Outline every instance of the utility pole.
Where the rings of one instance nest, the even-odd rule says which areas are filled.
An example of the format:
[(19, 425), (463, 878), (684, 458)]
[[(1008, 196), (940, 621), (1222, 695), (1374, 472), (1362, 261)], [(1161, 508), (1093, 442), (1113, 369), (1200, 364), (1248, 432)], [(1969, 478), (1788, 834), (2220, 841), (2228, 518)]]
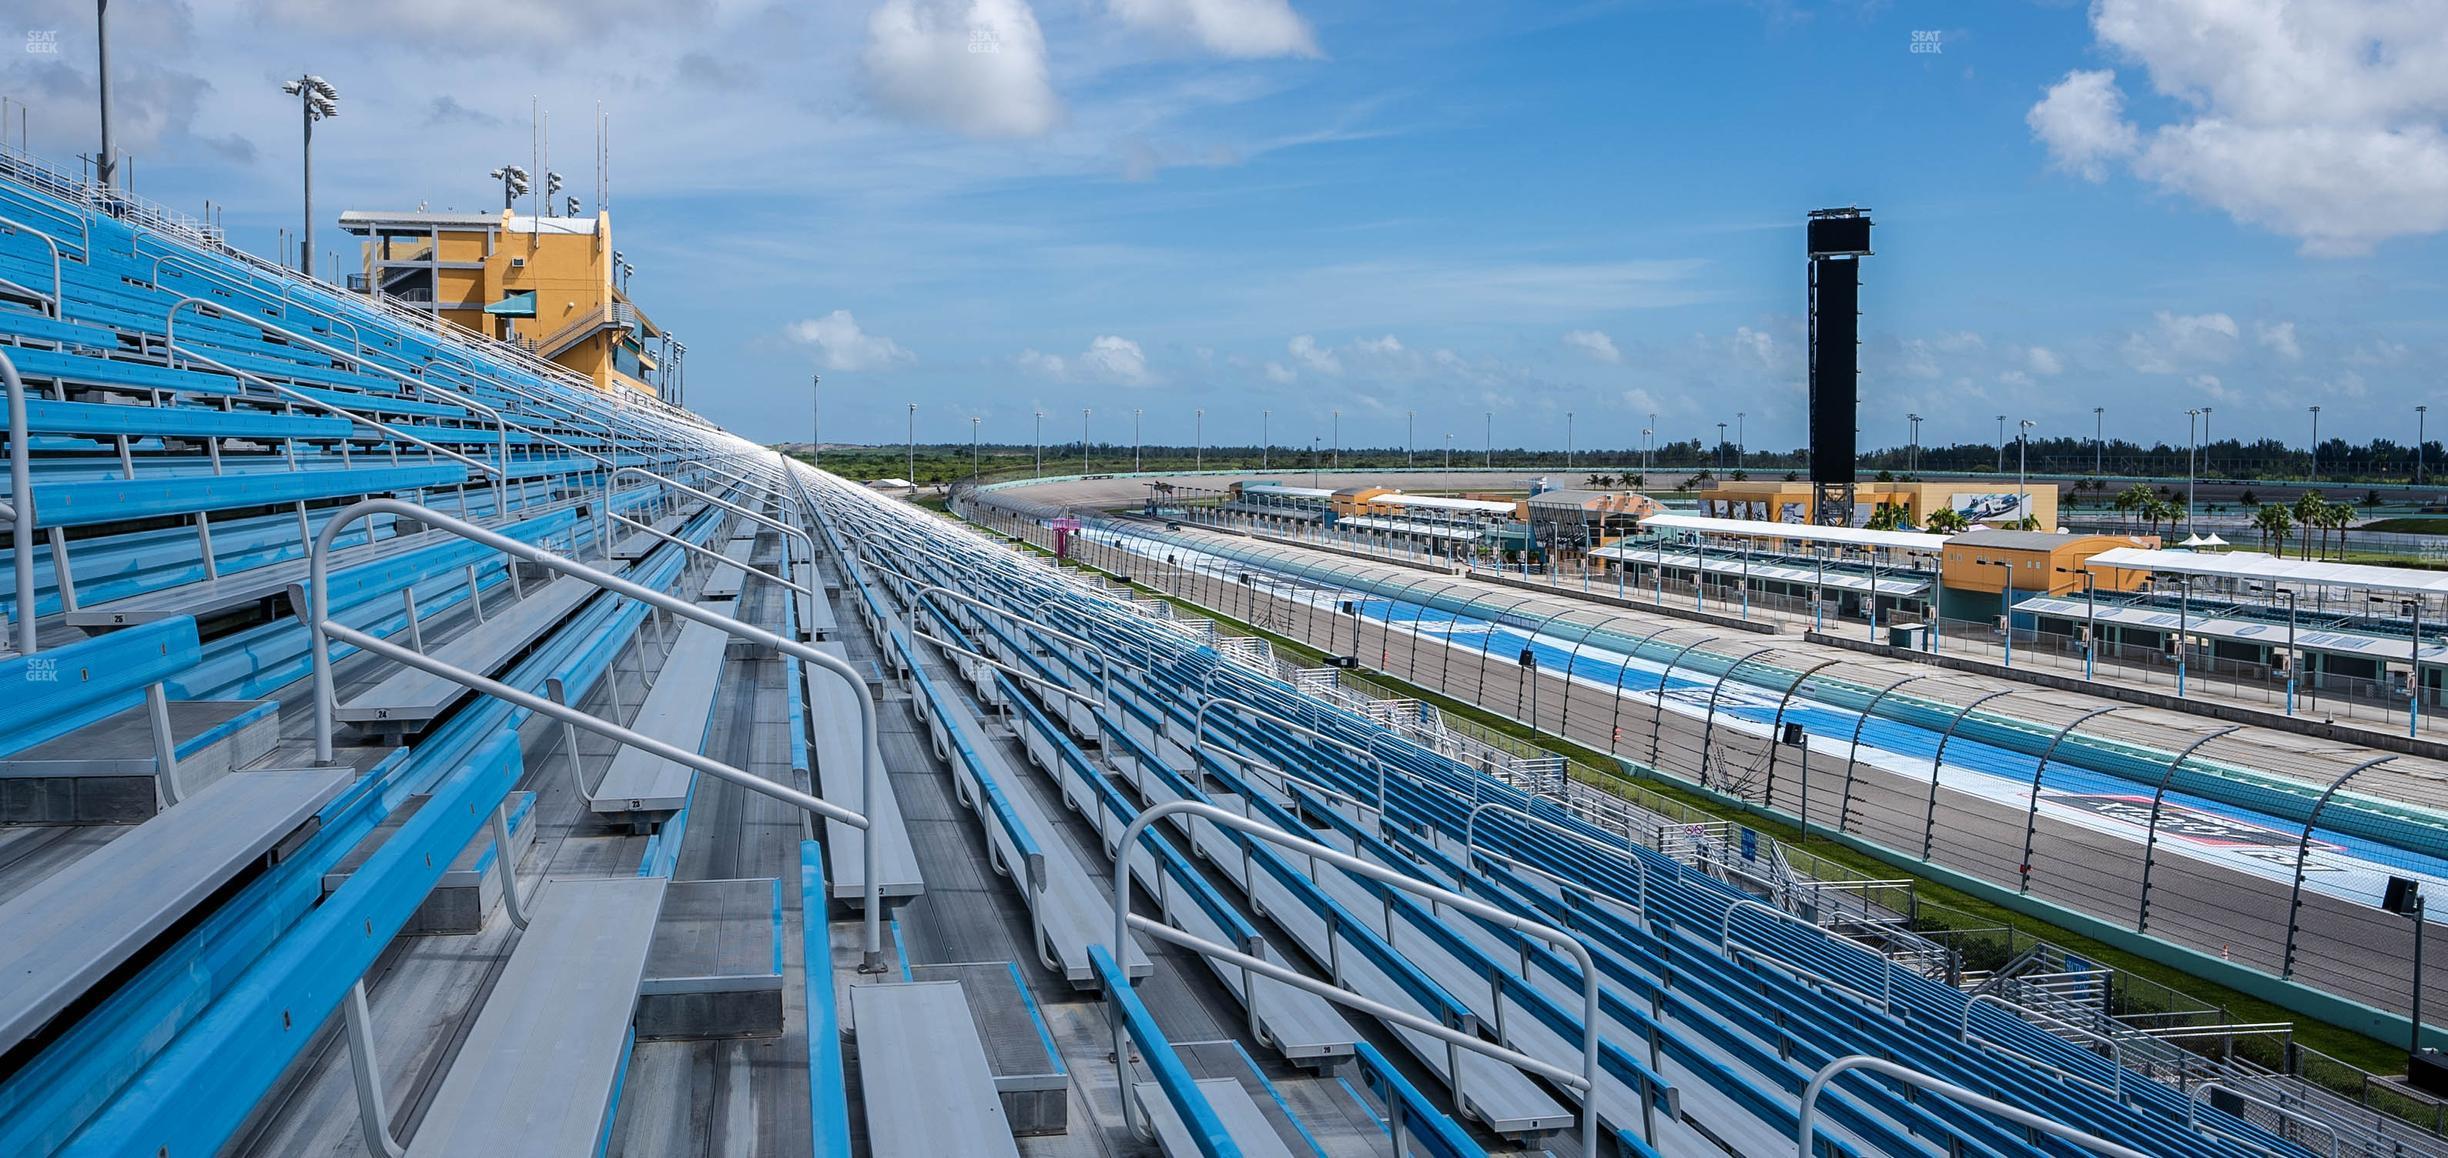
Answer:
[(96, 0), (98, 96), (101, 142), (97, 165), (97, 180), (106, 193), (113, 188), (116, 166), (112, 124), (112, 88), (108, 52), (107, 0)]
[(2308, 407), (2311, 415), (2312, 433), (2310, 456), (2310, 481), (2317, 484), (2318, 480), (2318, 453), (2319, 449), (2318, 426), (2318, 417), (2322, 407), (2316, 404)]
[(2095, 421), (2095, 476), (2103, 475), (2104, 435), (2104, 407), (2094, 407)]
[(2186, 526), (2189, 533), (2194, 530), (2195, 484), (2199, 443), (2198, 422), (2202, 412), (2198, 408), (2186, 410), (2189, 419), (2188, 430), (2188, 477), (2186, 519)]
[(302, 141), (303, 229), (298, 268), (310, 278), (314, 275), (312, 266), (314, 219), (312, 204), (312, 181), (311, 152), (313, 123), (321, 119), (337, 116), (337, 89), (319, 76), (308, 74), (282, 84), (283, 93), (301, 98)]

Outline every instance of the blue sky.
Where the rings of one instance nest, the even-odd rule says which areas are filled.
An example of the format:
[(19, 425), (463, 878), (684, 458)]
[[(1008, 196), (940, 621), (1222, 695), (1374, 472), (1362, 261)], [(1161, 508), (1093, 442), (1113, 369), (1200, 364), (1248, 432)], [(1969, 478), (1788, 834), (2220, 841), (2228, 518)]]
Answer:
[[(809, 6), (738, 0), (362, 0), (119, 1), (114, 44), (139, 191), (179, 207), (217, 201), (241, 243), (264, 250), (297, 219), (295, 114), (276, 84), (308, 68), (341, 86), (345, 112), (317, 135), (319, 208), (484, 207), (490, 166), (530, 156), (530, 96), (549, 109), (557, 167), (590, 194), (594, 105), (612, 117), (615, 236), (639, 268), (632, 291), (688, 342), (693, 404), (758, 438), (805, 437), (808, 373), (823, 373), (828, 439), (897, 441), (915, 401), (921, 439), (1026, 439), (1041, 407), (1052, 439), (1074, 438), (1088, 406), (1100, 441), (1127, 441), (1135, 407), (1150, 441), (1187, 441), (1200, 408), (1209, 441), (1255, 441), (1264, 410), (1279, 445), (1326, 436), (1338, 408), (1344, 444), (1399, 444), (1413, 410), (1421, 448), (1478, 446), (1489, 411), (1499, 445), (1560, 446), (1569, 410), (1579, 445), (1631, 446), (1654, 411), (1662, 440), (1706, 436), (1741, 412), (1751, 446), (1795, 446), (1804, 426), (1802, 213), (1844, 203), (1874, 210), (1879, 253), (1865, 267), (1864, 440), (1895, 443), (1915, 411), (1930, 442), (1988, 439), (2001, 412), (2051, 433), (2087, 433), (2099, 405), (2115, 433), (2182, 443), (2188, 407), (2213, 405), (2217, 435), (2304, 437), (2307, 404), (2323, 404), (2323, 435), (2405, 438), (2439, 376), (2448, 201), (2448, 19), (2434, 0), (2102, 0), (2095, 3), (1736, 0), (1525, 5), (1337, 0), (852, 0)], [(27, 29), (58, 28), (59, 56), (6, 54), (0, 90), (30, 104), (34, 149), (59, 157), (90, 149), (90, 4), (31, 0)]]

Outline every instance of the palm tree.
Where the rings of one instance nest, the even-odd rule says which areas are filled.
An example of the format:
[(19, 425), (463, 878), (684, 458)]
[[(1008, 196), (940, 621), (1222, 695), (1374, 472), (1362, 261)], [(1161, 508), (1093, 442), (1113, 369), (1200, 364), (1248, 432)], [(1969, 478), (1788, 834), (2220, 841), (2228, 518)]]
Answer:
[(1604, 489), (1610, 481), (1609, 476), (1593, 473), (1586, 476), (1586, 485), (1591, 489)]
[(2357, 516), (2352, 506), (2345, 504), (2328, 504), (2326, 512), (2329, 527), (2337, 532), (2339, 542), (2338, 549), (2338, 556), (2342, 561), (2346, 556), (2346, 538), (2348, 529)]
[(1930, 512), (1924, 521), (1924, 529), (1933, 534), (1952, 535), (1961, 533), (1969, 528), (1969, 520), (1962, 512), (1951, 507), (1940, 507)]
[[(2313, 531), (2321, 526), (2326, 501), (2318, 491), (2308, 491), (2298, 497), (2292, 507), (2293, 518), (2301, 530), (2303, 558), (2312, 558), (2311, 536)], [(2324, 556), (2326, 536), (2324, 531), (2322, 542)]]
[(2275, 541), (2277, 555), (2283, 557), (2284, 539), (2292, 528), (2294, 520), (2288, 508), (2281, 504), (2272, 503), (2259, 506), (2253, 523), (2261, 532), (2264, 546), (2268, 547)]
[(2112, 503), (2113, 507), (2123, 515), (2139, 516), (2146, 508), (2147, 504), (2157, 497), (2145, 484), (2135, 483), (2116, 496)]

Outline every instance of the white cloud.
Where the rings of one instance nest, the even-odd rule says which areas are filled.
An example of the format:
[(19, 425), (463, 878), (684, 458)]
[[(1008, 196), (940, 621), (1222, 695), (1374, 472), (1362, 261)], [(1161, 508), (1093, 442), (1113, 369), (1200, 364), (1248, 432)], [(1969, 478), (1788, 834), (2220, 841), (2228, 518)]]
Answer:
[(2144, 373), (2173, 374), (2206, 362), (2223, 362), (2231, 355), (2240, 331), (2234, 320), (2227, 314), (2178, 315), (2168, 311), (2157, 311), (2152, 330), (2129, 333), (2122, 350), (2131, 368)]
[(1405, 352), (1404, 345), (1393, 335), (1389, 334), (1377, 339), (1359, 339), (1354, 344), (1355, 349), (1366, 354), (1382, 357), (1399, 355)]
[(1314, 57), (1321, 55), (1311, 27), (1292, 8), (1288, 0), (1108, 0), (1111, 12), (1128, 25), (1195, 42), (1216, 55), (1240, 58), (1289, 56)]
[(2224, 387), (2222, 380), (2215, 374), (2201, 373), (2189, 377), (2186, 382), (2197, 391), (2206, 395), (2214, 401), (2226, 401), (2236, 396), (2233, 392)]
[(1602, 331), (1590, 330), (1575, 330), (1563, 333), (1562, 340), (1565, 345), (1579, 350), (1596, 361), (1608, 364), (1620, 364), (1621, 354), (1610, 336)]
[(1297, 380), (1297, 373), (1279, 362), (1270, 360), (1264, 363), (1263, 372), (1268, 381), (1278, 384), (1288, 384)]
[(1732, 348), (1737, 361), (1754, 366), (1759, 369), (1772, 370), (1779, 364), (1780, 352), (1777, 342), (1770, 333), (1743, 326), (1738, 328), (1732, 340)]
[(2046, 347), (2034, 346), (2028, 348), (2025, 353), (2026, 366), (2031, 374), (2042, 376), (2055, 376), (2063, 371), (2062, 361), (2058, 355)]
[(2295, 323), (2290, 322), (2260, 323), (2255, 326), (2258, 343), (2288, 360), (2301, 359), (2302, 353), (2296, 334)]
[(2305, 252), (2318, 255), (2361, 254), (2383, 239), (2448, 231), (2448, 24), (2437, 3), (2392, 4), (2350, 0), (2094, 0), (2091, 11), (2094, 33), (2105, 49), (2144, 68), (2154, 89), (2186, 110), (2179, 118), (2147, 129), (2125, 121), (2113, 73), (2071, 72), (2026, 117), (2059, 165), (2100, 180), (2109, 161), (2129, 160), (2135, 176), (2221, 210), (2238, 221), (2299, 239)]
[(1015, 360), (1022, 369), (1050, 378), (1060, 380), (1068, 376), (1069, 368), (1064, 357), (1046, 354), (1032, 348), (1022, 350)]
[(1061, 107), (1049, 81), (1043, 36), (1027, 0), (886, 0), (872, 14), (862, 58), (871, 91), (881, 104), (902, 114), (941, 124), (975, 137), (1030, 137), (1045, 134), (1061, 117)]
[(2123, 98), (2112, 71), (2076, 71), (2070, 72), (2027, 112), (2026, 121), (2034, 135), (2048, 148), (2053, 164), (2095, 183), (2106, 179), (2109, 162), (2131, 156), (2137, 150), (2137, 129), (2123, 120)]
[(915, 361), (917, 356), (890, 338), (864, 332), (848, 310), (838, 309), (822, 317), (802, 320), (791, 324), (786, 330), (793, 340), (819, 347), (823, 354), (825, 368), (840, 371), (855, 371), (879, 369)]
[(1119, 336), (1099, 335), (1078, 355), (1067, 357), (1045, 353), (1029, 347), (1014, 357), (1014, 361), (1021, 369), (1052, 379), (1066, 381), (1074, 380), (1132, 386), (1152, 384), (1156, 379), (1149, 370), (1143, 350), (1137, 342)]
[(1076, 359), (1083, 372), (1106, 381), (1128, 385), (1143, 385), (1152, 382), (1142, 348), (1134, 341), (1116, 336), (1101, 335), (1094, 338), (1087, 350)]
[(1287, 345), (1288, 352), (1300, 366), (1323, 374), (1340, 375), (1344, 370), (1339, 356), (1330, 348), (1320, 346), (1312, 335), (1300, 334), (1292, 338)]

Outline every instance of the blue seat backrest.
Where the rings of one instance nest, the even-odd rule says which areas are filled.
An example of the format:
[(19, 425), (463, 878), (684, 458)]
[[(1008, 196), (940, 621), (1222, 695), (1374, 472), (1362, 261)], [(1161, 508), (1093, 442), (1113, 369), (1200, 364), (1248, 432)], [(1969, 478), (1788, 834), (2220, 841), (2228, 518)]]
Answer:
[(0, 660), (0, 756), (12, 753), (60, 736), (141, 703), (143, 688), (195, 665), (201, 656), (195, 619), (184, 616), (153, 622), (65, 646)]

